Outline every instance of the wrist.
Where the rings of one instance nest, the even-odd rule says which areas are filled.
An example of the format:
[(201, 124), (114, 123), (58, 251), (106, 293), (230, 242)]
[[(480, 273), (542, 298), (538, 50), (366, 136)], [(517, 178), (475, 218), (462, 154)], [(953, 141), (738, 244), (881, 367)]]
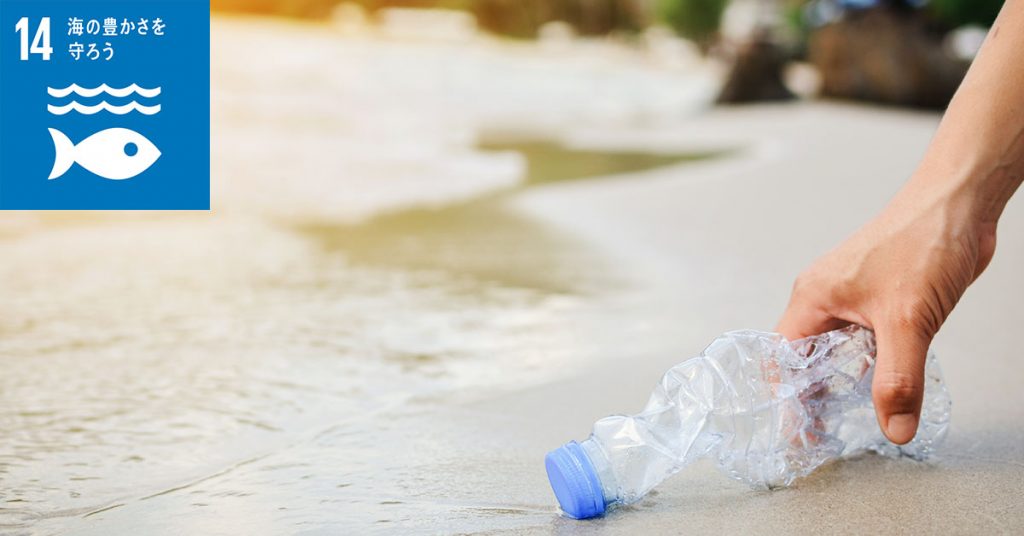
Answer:
[[(1002, 164), (1003, 159), (997, 156), (983, 157), (977, 153), (964, 155), (941, 151), (930, 151), (899, 195), (922, 208), (943, 211), (955, 219), (979, 225), (994, 226), (998, 221), (1006, 205), (1021, 182), (1022, 174), (1015, 166)], [(932, 157), (935, 152), (942, 153), (940, 157)]]
[[(1006, 117), (1006, 110), (987, 109), (980, 115), (984, 118), (998, 118), (981, 120), (976, 117), (979, 107), (984, 108), (987, 100), (971, 94), (971, 87), (961, 87), (944, 117), (921, 163), (906, 187), (924, 198), (943, 197), (946, 204), (962, 205), (975, 221), (995, 225), (1024, 176), (1024, 124)], [(968, 107), (962, 105), (963, 101), (983, 103)]]

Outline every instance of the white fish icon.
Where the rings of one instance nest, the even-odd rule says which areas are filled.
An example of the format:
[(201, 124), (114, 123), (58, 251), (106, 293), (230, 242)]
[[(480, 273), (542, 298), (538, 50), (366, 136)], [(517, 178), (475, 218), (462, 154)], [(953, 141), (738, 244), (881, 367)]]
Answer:
[(118, 128), (107, 129), (94, 134), (76, 145), (64, 134), (50, 127), (49, 131), (53, 139), (56, 153), (54, 166), (49, 177), (50, 180), (63, 176), (76, 162), (91, 173), (110, 180), (123, 180), (133, 178), (150, 168), (161, 156), (159, 149), (144, 136), (130, 129)]

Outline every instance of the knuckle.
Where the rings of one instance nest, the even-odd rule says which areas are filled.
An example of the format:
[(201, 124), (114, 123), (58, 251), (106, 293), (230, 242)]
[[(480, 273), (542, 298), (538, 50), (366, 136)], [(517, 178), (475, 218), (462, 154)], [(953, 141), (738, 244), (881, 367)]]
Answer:
[(819, 283), (819, 278), (812, 272), (806, 271), (799, 274), (794, 281), (792, 292), (794, 296), (807, 296), (812, 294)]
[(835, 279), (835, 285), (836, 291), (845, 294), (851, 294), (860, 286), (862, 279), (860, 274), (854, 270), (841, 270), (836, 272)]
[(800, 273), (795, 279), (792, 286), (792, 294), (795, 295), (801, 294), (806, 288), (808, 283), (807, 281), (807, 277), (804, 273)]
[(792, 295), (800, 299), (824, 303), (840, 303), (848, 300), (853, 294), (850, 290), (854, 284), (854, 279), (844, 279), (844, 276), (831, 272), (824, 272), (813, 267), (798, 275), (793, 283)]
[(900, 330), (915, 329), (920, 321), (919, 307), (915, 304), (909, 304), (897, 308), (893, 313), (892, 321)]
[(903, 331), (925, 336), (933, 335), (938, 328), (937, 323), (941, 323), (932, 307), (925, 300), (917, 299), (912, 299), (896, 307), (891, 314), (891, 320), (895, 327)]
[(900, 372), (892, 372), (881, 378), (876, 387), (877, 391), (875, 395), (880, 402), (884, 404), (889, 411), (900, 412), (910, 412), (918, 409), (923, 391), (923, 385), (919, 378), (912, 374)]

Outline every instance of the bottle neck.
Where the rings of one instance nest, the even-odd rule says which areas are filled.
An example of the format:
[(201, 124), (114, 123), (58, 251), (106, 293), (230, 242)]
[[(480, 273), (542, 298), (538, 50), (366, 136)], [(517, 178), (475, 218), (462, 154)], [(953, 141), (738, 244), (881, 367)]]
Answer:
[(617, 480), (613, 471), (607, 455), (604, 452), (600, 444), (592, 437), (580, 443), (580, 446), (586, 454), (598, 475), (600, 481), (605, 504), (609, 505), (616, 503), (620, 500)]

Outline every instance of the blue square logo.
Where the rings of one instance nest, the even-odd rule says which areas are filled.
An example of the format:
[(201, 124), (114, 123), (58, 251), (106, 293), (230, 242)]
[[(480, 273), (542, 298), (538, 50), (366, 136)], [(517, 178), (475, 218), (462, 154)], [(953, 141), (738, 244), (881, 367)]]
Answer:
[(0, 210), (210, 210), (210, 25), (208, 1), (180, 0), (116, 0), (98, 1), (0, 0)]

